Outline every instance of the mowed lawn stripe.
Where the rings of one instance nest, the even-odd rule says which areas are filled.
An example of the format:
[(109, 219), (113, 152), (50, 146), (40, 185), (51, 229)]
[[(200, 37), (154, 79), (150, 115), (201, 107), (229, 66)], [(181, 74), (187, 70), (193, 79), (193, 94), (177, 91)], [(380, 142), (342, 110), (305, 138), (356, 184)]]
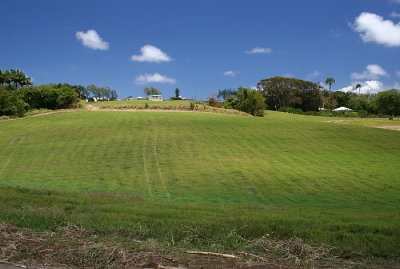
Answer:
[[(266, 118), (254, 118), (205, 113), (80, 111), (71, 113), (63, 113), (0, 123), (3, 138), (0, 153), (3, 161), (10, 156), (11, 149), (16, 152), (0, 177), (0, 183), (7, 185), (78, 191), (124, 193), (150, 198), (149, 187), (154, 191), (154, 199), (170, 199), (178, 201), (250, 203), (250, 204), (295, 205), (302, 203), (312, 204), (320, 201), (325, 204), (368, 203), (375, 201), (389, 205), (398, 202), (400, 159), (396, 152), (400, 149), (398, 132), (357, 126), (326, 123), (324, 118), (312, 117), (269, 112)], [(27, 123), (31, 124), (29, 134), (17, 150), (10, 142), (13, 137), (21, 135)], [(147, 181), (144, 166), (145, 155), (150, 186)], [(144, 144), (146, 133), (149, 139)]]

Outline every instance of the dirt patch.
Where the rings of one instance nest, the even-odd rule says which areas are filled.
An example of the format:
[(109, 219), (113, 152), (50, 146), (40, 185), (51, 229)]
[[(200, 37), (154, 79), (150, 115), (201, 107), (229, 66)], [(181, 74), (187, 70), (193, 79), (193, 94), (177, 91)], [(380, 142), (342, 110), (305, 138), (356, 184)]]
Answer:
[(377, 128), (386, 129), (400, 131), (400, 125), (382, 125), (380, 126), (372, 126), (370, 127)]

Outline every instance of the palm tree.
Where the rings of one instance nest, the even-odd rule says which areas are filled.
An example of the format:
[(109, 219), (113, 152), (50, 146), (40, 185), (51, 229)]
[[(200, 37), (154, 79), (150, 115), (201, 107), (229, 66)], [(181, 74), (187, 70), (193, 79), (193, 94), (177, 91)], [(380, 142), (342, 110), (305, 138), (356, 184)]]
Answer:
[(5, 70), (4, 72), (3, 70), (2, 78), (2, 82), (3, 84), (7, 84), (9, 87), (12, 81), (12, 79), (11, 72), (9, 70)]
[(335, 79), (331, 77), (328, 77), (327, 79), (326, 77), (325, 84), (329, 85), (329, 91), (331, 91), (331, 88), (332, 84), (335, 84)]
[(32, 85), (31, 78), (27, 77), (21, 70), (17, 69), (11, 69), (10, 71), (5, 71), (9, 74), (8, 75), (6, 83), (8, 83), (11, 87), (11, 83), (13, 83), (15, 88), (16, 89), (17, 89), (21, 86), (30, 85)]
[(358, 89), (359, 93), (360, 96), (360, 90), (362, 86), (363, 85), (357, 84), (356, 84), (355, 88)]

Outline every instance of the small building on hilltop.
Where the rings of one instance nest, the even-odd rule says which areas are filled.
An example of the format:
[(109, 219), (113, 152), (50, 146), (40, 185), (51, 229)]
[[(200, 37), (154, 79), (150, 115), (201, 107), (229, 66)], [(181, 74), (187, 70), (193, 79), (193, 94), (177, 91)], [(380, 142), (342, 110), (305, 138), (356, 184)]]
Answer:
[(148, 97), (149, 101), (163, 101), (162, 95), (149, 95)]

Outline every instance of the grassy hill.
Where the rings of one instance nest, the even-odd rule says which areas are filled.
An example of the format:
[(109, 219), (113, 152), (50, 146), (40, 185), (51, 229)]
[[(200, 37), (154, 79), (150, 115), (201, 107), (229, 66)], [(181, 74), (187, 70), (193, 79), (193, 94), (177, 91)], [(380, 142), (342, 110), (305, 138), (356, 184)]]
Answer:
[(168, 242), (212, 248), (234, 248), (246, 242), (239, 238), (252, 239), (267, 235), (277, 239), (300, 238), (312, 245), (328, 244), (334, 246), (337, 252), (357, 251), (366, 256), (395, 257), (400, 255), (400, 146), (400, 132), (367, 127), (368, 125), (395, 124), (400, 122), (363, 120), (344, 124), (332, 124), (329, 118), (315, 117), (269, 112), (265, 118), (244, 117), (233, 115), (180, 112), (78, 111), (0, 122), (0, 219), (20, 226), (42, 229), (51, 229), (66, 222), (78, 223), (88, 229), (100, 233), (116, 233), (122, 236), (126, 234)]

